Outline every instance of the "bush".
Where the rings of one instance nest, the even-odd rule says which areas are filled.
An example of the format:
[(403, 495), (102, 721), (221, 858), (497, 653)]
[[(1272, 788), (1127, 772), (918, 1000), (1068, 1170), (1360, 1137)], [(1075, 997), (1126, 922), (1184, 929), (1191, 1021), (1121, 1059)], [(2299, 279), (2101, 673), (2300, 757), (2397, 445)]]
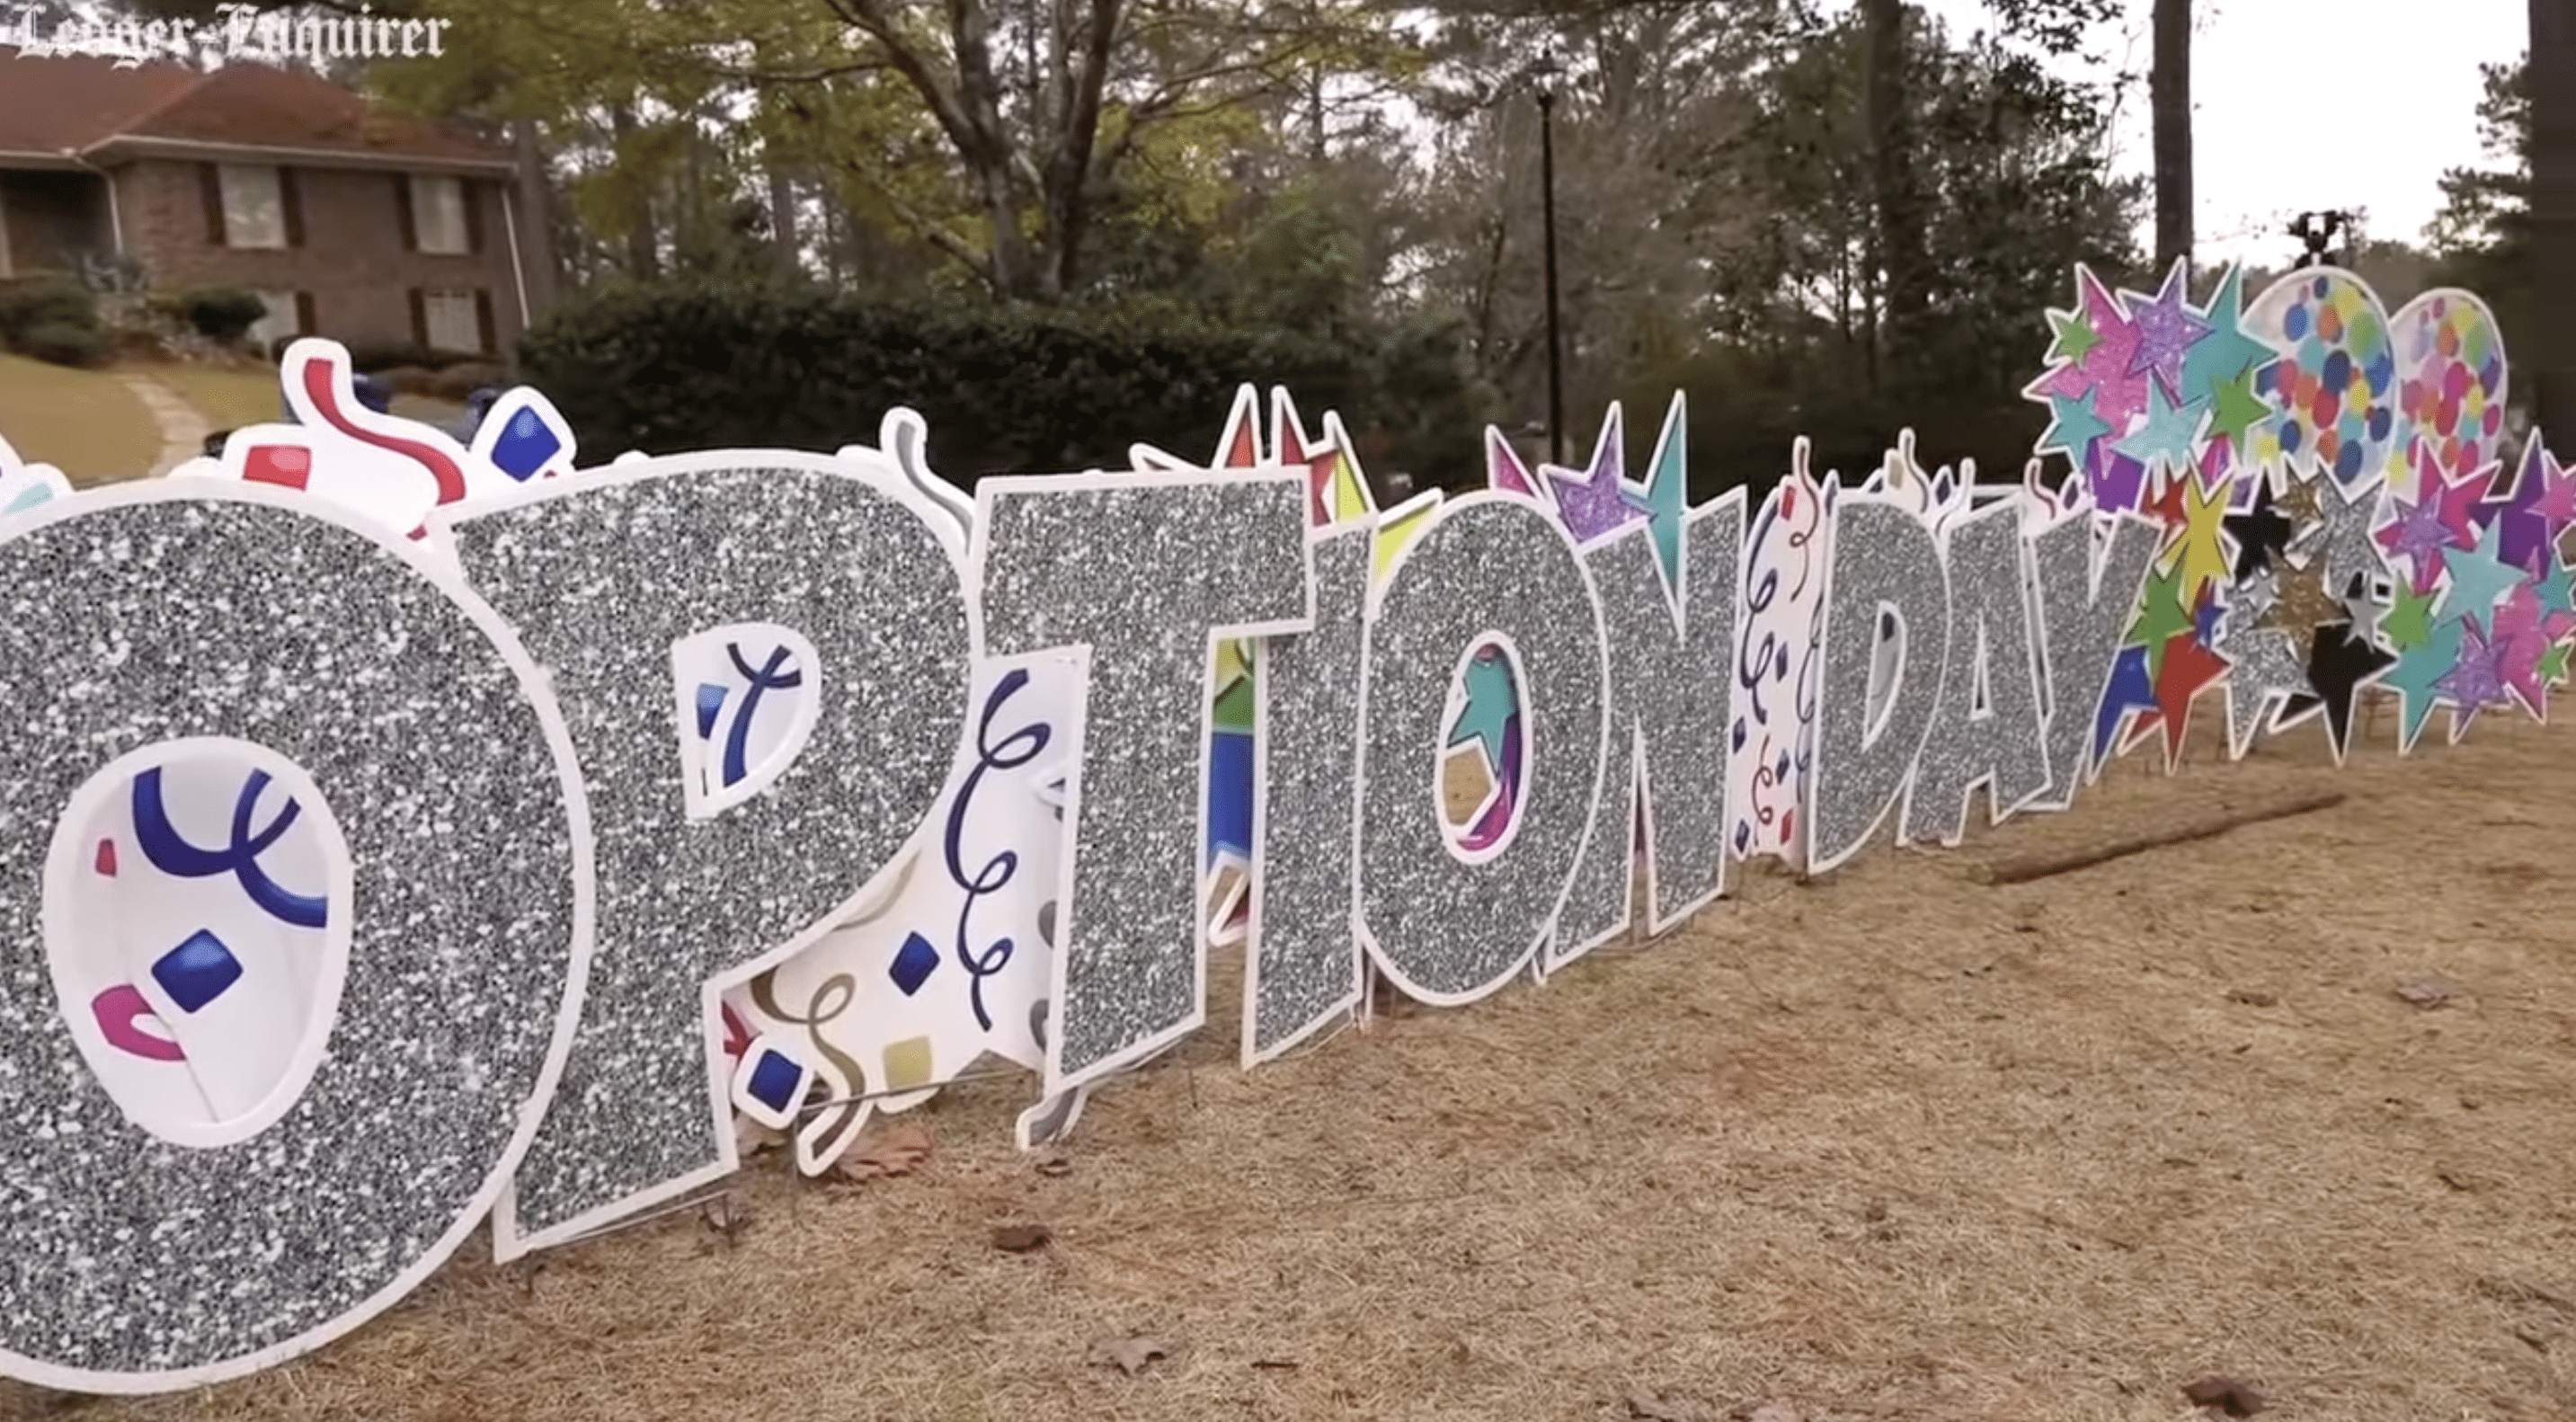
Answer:
[(34, 354), (25, 345), (31, 333), (41, 328), (83, 331), (95, 336), (101, 327), (97, 296), (71, 275), (45, 273), (0, 283), (0, 345)]
[(180, 312), (196, 331), (211, 340), (228, 344), (241, 340), (252, 327), (271, 314), (264, 300), (254, 293), (235, 289), (212, 289), (188, 293), (178, 301)]
[[(595, 456), (719, 447), (830, 449), (875, 441), (885, 411), (907, 405), (926, 418), (934, 466), (963, 485), (983, 474), (1127, 467), (1129, 444), (1143, 440), (1195, 458), (1214, 448), (1238, 384), (1286, 385), (1309, 420), (1337, 409), (1355, 434), (1377, 423), (1407, 432), (1421, 409), (1477, 409), (1455, 350), (1444, 364), (1432, 338), (1391, 360), (1368, 342), (1215, 326), (1185, 311), (1151, 307), (1053, 308), (881, 301), (833, 292), (686, 282), (605, 287), (559, 307), (520, 343), (521, 376), (550, 396)], [(1466, 460), (1476, 457), (1476, 428), (1451, 424), (1441, 439)], [(1425, 450), (1400, 452), (1426, 485), (1435, 472)]]
[(46, 323), (33, 326), (21, 333), (13, 343), (18, 351), (39, 360), (64, 366), (85, 367), (103, 364), (109, 355), (109, 341), (95, 328), (63, 323)]

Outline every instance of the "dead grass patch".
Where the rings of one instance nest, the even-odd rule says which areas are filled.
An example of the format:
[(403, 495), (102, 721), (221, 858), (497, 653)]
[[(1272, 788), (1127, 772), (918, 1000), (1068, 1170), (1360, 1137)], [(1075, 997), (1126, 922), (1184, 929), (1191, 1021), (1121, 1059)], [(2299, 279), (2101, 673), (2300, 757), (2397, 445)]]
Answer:
[[(2505, 721), (2400, 763), (2386, 717), (2337, 782), (2347, 804), (2019, 886), (1973, 883), (1978, 857), (2124, 832), (2190, 801), (2267, 792), (2329, 775), (2320, 739), (2304, 731), (2236, 766), (2194, 763), (2177, 778), (2125, 761), (2073, 813), (1980, 830), (1956, 853), (1873, 852), (1818, 885), (1758, 870), (1693, 927), (1467, 1009), (1391, 1016), (1251, 1074), (1235, 1070), (1230, 980), (1211, 993), (1218, 1022), (1148, 1071), (1103, 1090), (1056, 1174), (1007, 1141), (1025, 1086), (971, 1083), (916, 1116), (938, 1140), (915, 1174), (853, 1186), (801, 1185), (771, 1156), (735, 1185), (746, 1228), (730, 1240), (685, 1215), (504, 1271), (469, 1257), (357, 1336), (271, 1374), (190, 1397), (86, 1404), (88, 1419), (903, 1418), (1567, 1419), (1624, 1418), (1638, 1395), (1723, 1416), (1777, 1398), (1806, 1422), (2162, 1421), (2192, 1415), (2181, 1389), (2214, 1373), (2254, 1385), (2274, 1416), (2355, 1422), (2576, 1417), (2576, 1127), (2566, 1101), (2576, 1041), (2565, 847), (2576, 838), (2576, 739)], [(1145, 1338), (1167, 1353), (1131, 1375), (1094, 1357), (1101, 1341)], [(2450, 1004), (2422, 1010), (2392, 989), (2429, 973), (2458, 986)], [(1053, 1239), (1025, 1255), (993, 1248), (996, 1227), (1038, 1222)]]

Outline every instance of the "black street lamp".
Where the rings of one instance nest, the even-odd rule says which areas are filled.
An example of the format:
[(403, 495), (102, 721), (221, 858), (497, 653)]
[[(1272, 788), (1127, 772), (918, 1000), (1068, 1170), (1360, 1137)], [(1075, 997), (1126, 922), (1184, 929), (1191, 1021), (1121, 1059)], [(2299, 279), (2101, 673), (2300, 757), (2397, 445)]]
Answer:
[(1557, 232), (1555, 206), (1552, 119), (1555, 83), (1565, 72), (1551, 48), (1530, 66), (1541, 123), (1541, 151), (1549, 414), (1547, 426), (1551, 463), (1563, 466), (1565, 458)]

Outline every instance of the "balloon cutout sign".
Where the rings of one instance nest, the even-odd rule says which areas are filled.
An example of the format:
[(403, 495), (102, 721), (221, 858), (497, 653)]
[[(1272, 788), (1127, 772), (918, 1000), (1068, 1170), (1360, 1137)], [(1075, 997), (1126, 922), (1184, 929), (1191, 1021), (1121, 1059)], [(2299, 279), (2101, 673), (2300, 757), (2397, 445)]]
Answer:
[(1023, 1145), (1073, 1131), (1092, 1092), (1204, 1026), (1210, 955), (1243, 954), (1243, 1061), (1264, 1063), (1359, 1013), (1372, 975), (1430, 1004), (1464, 1004), (1706, 910), (1750, 857), (1824, 873), (1881, 841), (1957, 843), (1971, 820), (2070, 808), (2111, 758), (2149, 748), (2174, 768), (2195, 725), (2231, 752), (2313, 720), (2339, 759), (2354, 752), (2364, 691), (2393, 694), (2402, 749), (2496, 716), (2544, 716), (2576, 650), (2576, 471), (2506, 429), (2508, 363), (2490, 311), (2468, 292), (2430, 292), (2394, 312), (2342, 272), (2129, 291), (2077, 270), (2029, 390), (2047, 425), (2021, 478), (1920, 464), (1909, 436), (1861, 478), (1812, 471), (1801, 443), (1769, 489), (1690, 502), (1681, 397), (1639, 446), (1615, 406), (1583, 468), (1531, 467), (1488, 430), (1486, 489), (1380, 507), (1340, 422), (1246, 390), (1207, 462), (1139, 445), (1127, 470), (951, 485), (926, 466), (920, 419), (891, 411), (872, 445), (582, 460), (571, 429), (534, 390), (502, 396), (469, 444), (359, 405), (343, 350), (298, 341), (280, 371), (293, 422), (250, 427), (172, 477), (80, 491), (0, 444), (0, 697), (20, 715), (0, 798), (0, 1076), (17, 1084), (0, 1144), (0, 1373), (67, 1390), (169, 1391), (245, 1374), (330, 1342), (397, 1302), (487, 1221), (502, 1259), (578, 1240), (736, 1169), (738, 1119), (789, 1133), (800, 1169), (825, 1171), (877, 1115), (915, 1109), (986, 1057), (1034, 1074)]

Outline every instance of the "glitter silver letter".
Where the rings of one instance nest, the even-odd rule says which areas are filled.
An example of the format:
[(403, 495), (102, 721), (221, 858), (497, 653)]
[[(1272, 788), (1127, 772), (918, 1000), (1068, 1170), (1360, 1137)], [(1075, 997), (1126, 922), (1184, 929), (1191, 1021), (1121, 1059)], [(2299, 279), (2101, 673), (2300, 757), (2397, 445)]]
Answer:
[[(568, 1048), (590, 947), (588, 823), (570, 744), (534, 665), (456, 573), (310, 496), (265, 485), (154, 479), (81, 494), (24, 517), (0, 543), (0, 585), (16, 593), (0, 626), (0, 696), (16, 716), (0, 798), (0, 1223), (0, 1374), (92, 1393), (174, 1390), (244, 1375), (337, 1338), (403, 1298), (478, 1227), (535, 1133)], [(176, 1060), (187, 1027), (278, 996), (258, 957), (199, 928), (242, 894), (281, 920), (349, 935), (327, 1049), (290, 1105), (246, 1139), (196, 1148), (130, 1119), (82, 1058), (79, 1019), (96, 1015), (139, 1058), (202, 1074), (220, 1063)], [(220, 821), (177, 824), (181, 852), (152, 848), (146, 820), (165, 835), (156, 749), (212, 739), (245, 743), (300, 771), (306, 787), (261, 801), (262, 775), (245, 788), (263, 829), (227, 864)], [(146, 932), (135, 985), (88, 1000), (60, 1001), (59, 915), (95, 902), (121, 937), (124, 903), (177, 947)], [(262, 851), (309, 805), (347, 851), (318, 884), (310, 862), (261, 868)], [(137, 760), (132, 829), (87, 791)], [(172, 1002), (160, 1036), (131, 1034), (155, 984)]]
[(2036, 645), (2032, 632), (2023, 528), (2027, 510), (2023, 496), (2015, 491), (1976, 511), (1951, 517), (1940, 534), (1954, 617), (1938, 699), (1901, 816), (1900, 843), (1923, 838), (1954, 846), (1963, 836), (1971, 798), (1979, 784), (1987, 788), (1990, 824), (2025, 806), (2050, 788)]
[[(960, 581), (963, 533), (893, 470), (786, 452), (718, 452), (657, 459), (528, 486), (522, 500), (474, 505), (444, 525), (469, 576), (549, 671), (579, 756), (599, 842), (598, 963), (559, 1097), (495, 1217), (495, 1252), (503, 1258), (562, 1242), (736, 1167), (727, 1100), (709, 1064), (721, 1041), (715, 993), (808, 942), (838, 918), (909, 841), (944, 788), (961, 740), (973, 632)], [(697, 814), (680, 758), (673, 652), (703, 631), (760, 623), (801, 631), (815, 658), (797, 669), (815, 709), (802, 749), (759, 794), (714, 814)]]
[[(1408, 995), (1437, 1006), (1466, 1003), (1498, 989), (1526, 966), (1554, 928), (1595, 818), (1606, 742), (1608, 658), (1600, 603), (1568, 534), (1531, 499), (1481, 492), (1450, 501), (1406, 547), (1371, 600), (1362, 782), (1362, 931), (1375, 963)], [(1433, 766), (1448, 736), (1447, 709), (1462, 657), (1498, 633), (1517, 662), (1529, 764), (1514, 827), (1493, 855), (1471, 864), (1452, 847)]]
[[(1888, 496), (1843, 491), (1834, 502), (1824, 599), (1819, 704), (1807, 826), (1809, 873), (1822, 873), (1858, 853), (1902, 795), (1933, 722), (1950, 634), (1950, 593), (1937, 539), (1923, 516)], [(1892, 618), (1896, 642), (1885, 663), (1888, 686), (1873, 686), (1880, 657), (1881, 624)]]
[(1259, 644), (1256, 686), (1262, 698), (1262, 830), (1255, 851), (1255, 928), (1246, 958), (1243, 1059), (1247, 1066), (1275, 1057), (1358, 1002), (1361, 956), (1356, 935), (1358, 732), (1364, 670), (1365, 608), (1377, 535), (1373, 520), (1318, 530), (1312, 542), (1315, 624), (1311, 633), (1270, 637)]
[(2031, 535), (2034, 601), (2049, 705), (2045, 729), (2052, 788), (2032, 801), (2032, 809), (2067, 809), (2078, 787), (2091, 783), (2099, 767), (2093, 755), (2097, 718), (2125, 632), (2163, 538), (2159, 527), (2128, 512), (2108, 518), (2107, 542), (2095, 525), (2103, 520), (2091, 508), (2080, 506)]
[(1058, 927), (1047, 1092), (1051, 1096), (1140, 1060), (1194, 1029), (1204, 1018), (1205, 921), (1199, 909), (1213, 644), (1217, 639), (1307, 630), (1312, 624), (1304, 472), (1285, 471), (1191, 474), (1095, 474), (986, 479), (979, 484), (973, 578), (981, 600), (988, 654), (1005, 658), (1072, 646), (1089, 650), (1081, 764), (1071, 783), (1071, 852)]
[(1740, 488), (1688, 515), (1680, 586), (1668, 587), (1647, 526), (1584, 549), (1581, 557), (1603, 604), (1609, 645), (1609, 721), (1601, 806), (1547, 958), (1549, 971), (1628, 930), (1633, 918), (1633, 830), (1642, 824), (1649, 891), (1648, 932), (1659, 934), (1681, 923), (1722, 892), (1726, 853), (1728, 755), (1745, 497)]

